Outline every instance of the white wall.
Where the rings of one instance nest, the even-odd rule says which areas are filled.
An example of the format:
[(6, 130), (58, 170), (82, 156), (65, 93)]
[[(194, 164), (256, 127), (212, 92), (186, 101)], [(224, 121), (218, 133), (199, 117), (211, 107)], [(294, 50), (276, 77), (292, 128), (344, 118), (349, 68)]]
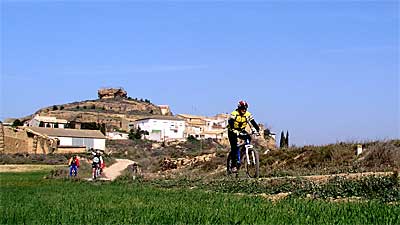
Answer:
[[(98, 149), (105, 150), (105, 139), (100, 139), (86, 138), (89, 139), (93, 139), (93, 146), (86, 146), (87, 148), (92, 147), (95, 149)], [(67, 146), (72, 146), (73, 144), (72, 137), (53, 137), (51, 138), (56, 138), (60, 140), (60, 144), (58, 145)]]
[[(28, 126), (33, 127), (39, 127), (40, 123), (40, 119), (39, 121), (35, 116), (34, 118), (28, 121)], [(54, 128), (56, 123), (58, 122), (44, 122), (44, 127), (48, 127), (49, 124), (51, 128)], [(63, 123), (58, 123), (58, 128), (65, 128), (65, 124)]]
[(105, 139), (94, 139), (94, 147), (92, 148), (96, 149), (105, 150)]
[(129, 139), (129, 138), (128, 134), (124, 133), (116, 132), (107, 132), (106, 135), (107, 133), (107, 138), (114, 140), (125, 140)]
[(72, 138), (70, 137), (52, 137), (54, 138), (58, 138), (60, 140), (60, 144), (58, 145), (71, 146), (72, 146)]
[[(147, 120), (142, 120), (135, 122), (135, 128), (140, 127), (140, 129), (145, 130), (149, 132), (149, 135), (146, 136), (147, 139), (158, 141), (169, 140), (180, 139), (184, 139), (185, 122), (183, 121), (171, 120), (149, 119)], [(161, 133), (161, 135), (153, 135), (156, 133)]]

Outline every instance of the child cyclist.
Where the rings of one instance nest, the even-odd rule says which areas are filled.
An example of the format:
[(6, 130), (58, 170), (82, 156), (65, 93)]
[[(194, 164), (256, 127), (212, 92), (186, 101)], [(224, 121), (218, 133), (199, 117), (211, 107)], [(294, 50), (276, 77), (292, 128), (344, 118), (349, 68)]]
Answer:
[(80, 165), (80, 163), (77, 155), (73, 155), (75, 156), (72, 156), (69, 160), (68, 164), (70, 168), (70, 169), (69, 173), (71, 177), (74, 176), (75, 178), (78, 174), (78, 169)]

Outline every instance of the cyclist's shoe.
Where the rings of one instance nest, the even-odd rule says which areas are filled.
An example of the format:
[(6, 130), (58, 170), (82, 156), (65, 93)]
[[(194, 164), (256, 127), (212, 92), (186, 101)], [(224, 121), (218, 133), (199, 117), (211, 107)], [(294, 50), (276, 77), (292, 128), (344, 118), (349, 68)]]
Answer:
[(238, 172), (237, 167), (233, 167), (232, 169), (232, 173), (237, 173)]

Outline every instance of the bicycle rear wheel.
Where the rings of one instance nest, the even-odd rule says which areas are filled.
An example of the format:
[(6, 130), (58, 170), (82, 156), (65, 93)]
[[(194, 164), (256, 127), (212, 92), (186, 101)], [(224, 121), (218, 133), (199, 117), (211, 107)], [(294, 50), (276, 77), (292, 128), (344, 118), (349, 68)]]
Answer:
[(258, 152), (254, 149), (249, 149), (248, 156), (249, 157), (248, 159), (246, 154), (244, 158), (245, 162), (246, 173), (247, 177), (252, 178), (258, 178), (259, 176), (259, 156)]

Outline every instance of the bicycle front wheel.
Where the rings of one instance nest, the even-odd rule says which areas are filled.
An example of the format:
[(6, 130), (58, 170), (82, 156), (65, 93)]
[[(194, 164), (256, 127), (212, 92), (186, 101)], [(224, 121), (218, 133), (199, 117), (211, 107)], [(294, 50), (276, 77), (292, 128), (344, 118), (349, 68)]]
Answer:
[(246, 173), (247, 177), (252, 178), (258, 178), (259, 176), (259, 155), (257, 151), (253, 149), (249, 149), (248, 154), (247, 156), (245, 153), (245, 163)]

